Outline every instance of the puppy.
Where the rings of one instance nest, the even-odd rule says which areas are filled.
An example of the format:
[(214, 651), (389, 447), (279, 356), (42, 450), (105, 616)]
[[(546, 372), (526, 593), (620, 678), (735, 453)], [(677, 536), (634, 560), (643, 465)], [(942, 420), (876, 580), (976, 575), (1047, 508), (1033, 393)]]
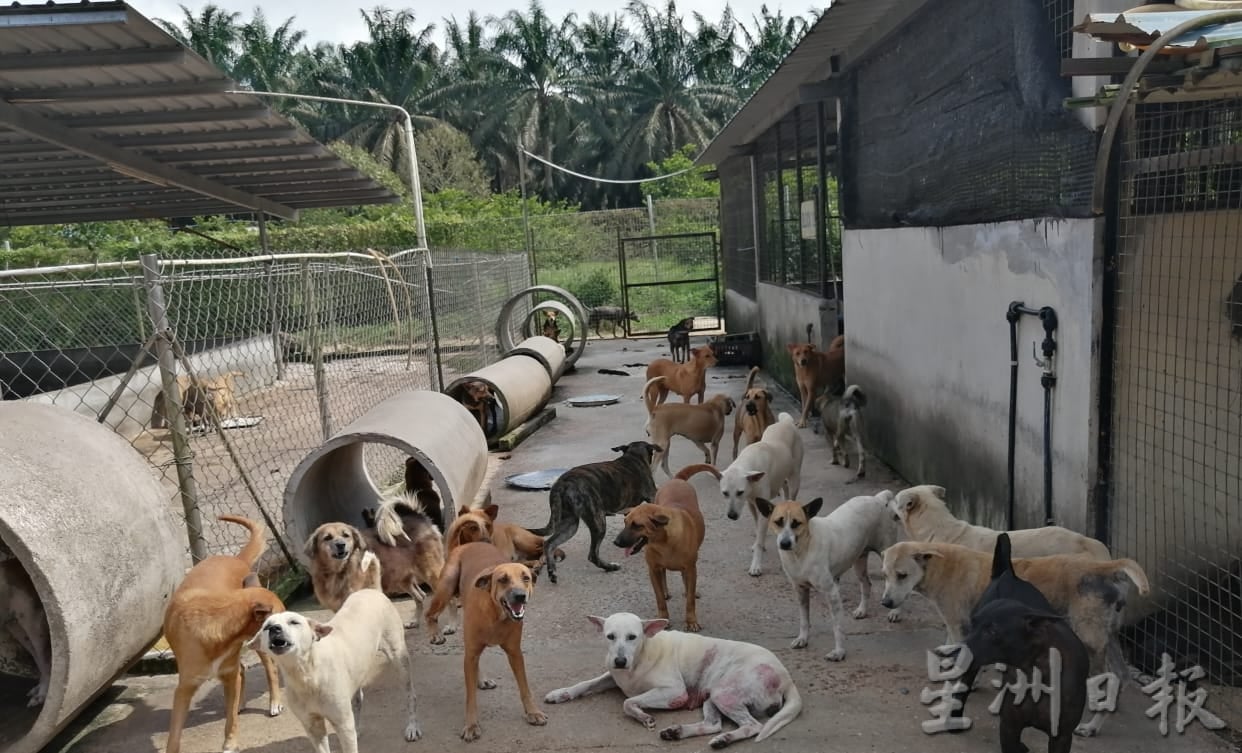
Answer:
[(655, 404), (659, 405), (665, 402), (670, 392), (680, 395), (685, 403), (689, 403), (692, 396), (697, 395), (699, 404), (703, 402), (706, 385), (706, 370), (719, 363), (710, 344), (692, 349), (689, 362), (679, 365), (668, 359), (656, 359), (647, 366), (646, 377), (649, 384), (655, 377), (664, 377), (663, 381), (657, 382), (654, 388), (659, 393)]
[(615, 306), (597, 306), (589, 309), (587, 327), (594, 327), (597, 337), (602, 337), (600, 330), (600, 324), (608, 321), (611, 325), (611, 333), (614, 338), (617, 334), (617, 326), (627, 320), (635, 322), (640, 321), (637, 315), (625, 309)]
[[(643, 440), (611, 448), (622, 455), (615, 460), (581, 465), (568, 470), (557, 479), (549, 493), (550, 518), (547, 524), (540, 529), (526, 529), (533, 534), (546, 537), (544, 551), (555, 551), (578, 531), (579, 521), (585, 523), (590, 534), (589, 561), (606, 572), (618, 571), (619, 565), (601, 560), (598, 550), (605, 536), (607, 515), (620, 513), (654, 497), (656, 489), (651, 470), (651, 464), (654, 454), (665, 449)], [(546, 561), (549, 578), (553, 584), (557, 582), (555, 558)]]
[[(775, 504), (762, 498), (756, 500), (756, 505), (776, 537), (782, 567), (796, 593), (800, 620), (799, 634), (790, 647), (797, 649), (807, 647), (810, 626), (809, 607), (812, 590), (825, 595), (833, 622), (835, 648), (824, 657), (830, 661), (842, 661), (846, 656), (841, 619), (844, 612), (838, 581), (851, 567), (859, 581), (861, 594), (858, 606), (853, 612), (854, 619), (865, 618), (871, 595), (871, 585), (867, 571), (868, 553), (880, 554), (899, 539), (900, 531), (887, 513), (890, 491), (876, 496), (853, 497), (825, 517), (816, 517), (822, 507), (822, 497), (803, 505), (791, 500)], [(900, 620), (900, 611), (894, 610), (887, 616), (891, 623)]]
[(554, 310), (545, 311), (544, 323), (542, 329), (543, 336), (547, 337), (559, 343), (560, 329), (558, 321), (558, 312)]
[(734, 411), (735, 403), (730, 397), (720, 394), (701, 404), (655, 404), (653, 386), (664, 381), (667, 377), (659, 376), (648, 381), (644, 388), (643, 396), (648, 415), (648, 420), (645, 430), (654, 443), (663, 449), (653, 461), (661, 466), (667, 476), (672, 476), (669, 466), (670, 441), (673, 436), (682, 436), (692, 441), (704, 454), (704, 463), (716, 464), (721, 439), (724, 433), (726, 418)]
[(29, 707), (40, 706), (45, 702), (49, 687), (52, 661), (50, 632), (47, 623), (45, 610), (29, 575), (18, 560), (12, 559), (0, 563), (0, 625), (7, 625), (7, 629), (33, 660), (37, 673), (37, 683), (27, 694)]
[[(922, 485), (899, 491), (890, 505), (895, 518), (901, 520), (910, 540), (957, 544), (986, 553), (994, 551), (998, 532), (989, 528), (973, 525), (954, 517), (944, 502), (946, 491), (942, 486)], [(1060, 554), (1082, 554), (1097, 560), (1111, 560), (1111, 553), (1103, 543), (1073, 531), (1056, 526), (1012, 531), (1008, 533), (1015, 557), (1033, 557)]]
[[(765, 740), (799, 716), (803, 701), (787, 670), (773, 653), (758, 645), (669, 630), (667, 619), (643, 620), (631, 613), (615, 613), (606, 619), (593, 616), (588, 618), (607, 639), (606, 671), (598, 677), (550, 692), (544, 700), (549, 703), (561, 703), (617, 687), (627, 696), (622, 706), (625, 714), (652, 730), (656, 720), (643, 709), (688, 709), (702, 706), (704, 718), (702, 723), (675, 725), (660, 731), (661, 740), (676, 740), (694, 736), (715, 735), (708, 743), (715, 750), (741, 739)], [(736, 729), (720, 735), (723, 717), (738, 725)], [(762, 724), (753, 715), (756, 710), (770, 717)]]
[(463, 631), (465, 685), (466, 689), (466, 723), (460, 737), (467, 742), (475, 741), (482, 735), (478, 721), (477, 690), (495, 688), (494, 681), (479, 679), (479, 658), (487, 646), (500, 646), (506, 654), (518, 688), (527, 723), (538, 726), (546, 725), (547, 717), (537, 706), (529, 690), (521, 646), (523, 619), (537, 577), (524, 565), (507, 561), (499, 550), (491, 544), (476, 542), (454, 548), (427, 610), (427, 628), (433, 644), (444, 643), (437, 621), (438, 615), (453, 598), (461, 598), (464, 606)]
[(379, 583), (373, 580), (368, 586), (350, 594), (329, 622), (321, 623), (295, 612), (286, 612), (268, 617), (251, 643), (253, 647), (274, 657), (288, 683), (290, 707), (298, 718), (316, 750), (325, 753), (329, 750), (328, 723), (335, 729), (343, 753), (358, 753), (356, 720), (363, 702), (363, 690), (387, 671), (395, 670), (402, 673), (407, 690), (407, 724), (404, 731), (405, 741), (414, 742), (422, 736), (416, 716), (416, 700), (411, 658), (406, 645), (400, 616), (392, 602), (378, 590)]
[[(259, 586), (252, 569), (266, 549), (265, 526), (243, 517), (224, 515), (219, 520), (245, 526), (250, 532), (250, 539), (236, 556), (219, 555), (206, 558), (192, 568), (172, 595), (164, 616), (163, 633), (175, 658), (179, 675), (173, 702), (166, 753), (179, 753), (183, 729), (193, 697), (200, 686), (214, 675), (222, 684), (225, 697), (225, 738), (223, 748), (226, 753), (239, 751), (238, 718), (243, 695), (244, 676), (240, 656), (244, 645), (269, 616), (284, 611), (284, 605), (274, 593)], [(283, 709), (279, 680), (276, 668), (270, 658), (260, 654), (270, 692), (269, 714), (276, 717)]]
[(697, 567), (698, 554), (705, 535), (705, 523), (698, 504), (696, 491), (687, 479), (705, 470), (720, 478), (720, 472), (710, 465), (689, 465), (660, 488), (653, 503), (643, 503), (628, 512), (622, 529), (614, 541), (615, 545), (625, 549), (627, 557), (643, 550), (656, 601), (658, 616), (666, 621), (669, 617), (667, 571), (680, 572), (685, 590), (686, 631), (700, 632), (696, 609)]
[(489, 414), (494, 414), (496, 400), (488, 384), (479, 380), (472, 380), (461, 386), (463, 391), (457, 399), (474, 415), (485, 435), (489, 435)]
[(756, 503), (757, 498), (771, 499), (779, 493), (787, 500), (796, 499), (800, 489), (800, 472), (803, 459), (804, 447), (791, 416), (783, 411), (775, 423), (765, 430), (759, 442), (747, 446), (721, 474), (720, 491), (727, 504), (726, 516), (731, 520), (737, 520), (744, 503), (749, 510), (756, 526), (756, 537), (752, 549), (752, 559), (748, 572), (754, 577), (762, 574), (762, 555), (766, 548), (766, 536), (767, 520), (760, 513)]
[(768, 390), (754, 386), (755, 379), (759, 372), (759, 367), (753, 367), (749, 373), (741, 404), (741, 408), (737, 413), (733, 434), (733, 458), (737, 458), (740, 438), (745, 437), (747, 445), (760, 441), (763, 433), (776, 420), (771, 408), (772, 397)]
[(386, 500), (375, 513), (375, 531), (361, 531), (353, 526), (338, 522), (323, 524), (316, 529), (305, 543), (304, 554), (310, 562), (315, 598), (327, 609), (337, 611), (351, 593), (362, 588), (373, 576), (368, 570), (363, 554), (374, 553), (374, 567), (379, 568), (383, 593), (390, 595), (409, 595), (416, 603), (415, 617), (406, 626), (415, 627), (421, 619), (424, 600), (423, 585), (431, 586), (436, 583), (444, 564), (444, 544), (439, 529), (415, 507), (412, 498), (406, 497), (406, 502)]
[(839, 393), (844, 387), (845, 363), (844, 336), (840, 335), (833, 339), (827, 351), (818, 351), (812, 343), (791, 343), (786, 346), (794, 365), (795, 379), (799, 389), (802, 406), (801, 417), (797, 424), (799, 428), (805, 427), (816, 395), (825, 389), (834, 394)]
[[(516, 524), (497, 522), (499, 506), (492, 504), (482, 509), (463, 506), (446, 534), (446, 552), (449, 556), (458, 545), (474, 542), (490, 543), (497, 547), (508, 560), (522, 563), (537, 573), (543, 567), (544, 561), (543, 539)], [(563, 561), (566, 555), (562, 549), (556, 549), (554, 556), (558, 562)]]
[(851, 440), (858, 458), (858, 468), (854, 480), (863, 478), (865, 474), (865, 455), (861, 438), (862, 410), (866, 403), (866, 398), (859, 385), (849, 385), (839, 399), (826, 391), (817, 398), (816, 407), (820, 414), (826, 436), (831, 437), (832, 443), (832, 464), (849, 468), (849, 458), (843, 447), (844, 442)]
[(695, 317), (687, 317), (673, 325), (669, 330), (667, 334), (672, 360), (679, 364), (688, 360), (690, 351), (690, 332), (694, 329)]

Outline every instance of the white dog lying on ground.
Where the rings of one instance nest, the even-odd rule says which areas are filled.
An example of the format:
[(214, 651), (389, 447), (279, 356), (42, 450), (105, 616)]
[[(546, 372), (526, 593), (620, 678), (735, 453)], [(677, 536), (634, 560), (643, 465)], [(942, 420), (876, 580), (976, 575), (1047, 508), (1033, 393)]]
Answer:
[[(643, 709), (691, 709), (702, 705), (704, 716), (702, 723), (670, 726), (659, 733), (663, 740), (676, 740), (694, 736), (717, 735), (710, 740), (711, 748), (721, 748), (733, 742), (752, 737), (761, 742), (791, 722), (801, 712), (802, 700), (787, 670), (770, 650), (756, 645), (677, 631), (663, 631), (669, 620), (644, 620), (631, 613), (615, 613), (606, 619), (594, 616), (588, 618), (608, 640), (605, 674), (547, 694), (546, 703), (561, 703), (616, 687), (626, 695), (623, 712), (653, 730), (656, 720)], [(738, 724), (737, 729), (720, 735), (723, 716)], [(755, 719), (755, 712), (770, 717), (765, 724)]]
[(756, 525), (756, 538), (752, 550), (752, 559), (748, 572), (752, 576), (762, 575), (762, 556), (766, 548), (767, 519), (760, 514), (756, 505), (756, 498), (773, 499), (779, 492), (788, 500), (797, 498), (800, 488), (800, 475), (804, 451), (802, 440), (791, 415), (782, 411), (776, 423), (765, 429), (759, 442), (746, 446), (721, 474), (720, 491), (727, 504), (727, 518), (737, 520), (744, 502), (749, 509)]
[(327, 722), (331, 724), (337, 734), (343, 753), (358, 753), (356, 715), (361, 709), (364, 689), (389, 668), (399, 668), (404, 673), (408, 690), (408, 722), (403, 736), (411, 743), (422, 736), (415, 713), (416, 701), (411, 660), (406, 644), (403, 623), (395, 606), (376, 586), (352, 592), (328, 623), (320, 623), (295, 612), (283, 612), (269, 616), (250, 645), (273, 656), (287, 684), (288, 704), (301, 722), (317, 753), (329, 753)]

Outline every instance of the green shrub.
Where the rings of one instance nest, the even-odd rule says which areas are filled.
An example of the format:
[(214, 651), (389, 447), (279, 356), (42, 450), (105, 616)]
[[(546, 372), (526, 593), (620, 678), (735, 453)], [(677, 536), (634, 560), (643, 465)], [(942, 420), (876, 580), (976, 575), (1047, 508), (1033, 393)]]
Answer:
[(569, 283), (569, 290), (588, 308), (604, 305), (612, 305), (619, 301), (619, 294), (618, 289), (611, 276), (602, 269), (596, 269), (583, 279)]

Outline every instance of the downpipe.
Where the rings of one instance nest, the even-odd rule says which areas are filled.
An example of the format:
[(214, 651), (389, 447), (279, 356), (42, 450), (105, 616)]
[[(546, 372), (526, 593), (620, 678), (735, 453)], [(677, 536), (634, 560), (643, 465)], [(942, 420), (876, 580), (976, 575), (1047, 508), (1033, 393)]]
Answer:
[(1043, 436), (1042, 440), (1044, 461), (1043, 475), (1044, 509), (1044, 525), (1054, 525), (1052, 493), (1052, 453), (1051, 430), (1052, 392), (1057, 382), (1054, 365), (1057, 346), (1055, 335), (1058, 327), (1058, 319), (1054, 308), (1046, 306), (1038, 309), (1027, 307), (1023, 302), (1015, 301), (1008, 306), (1006, 317), (1010, 332), (1010, 390), (1007, 458), (1008, 495), (1007, 506), (1007, 530), (1013, 530), (1015, 525), (1016, 503), (1015, 469), (1016, 453), (1017, 391), (1019, 366), (1018, 345), (1018, 324), (1022, 316), (1032, 316), (1039, 319), (1044, 331), (1044, 338), (1037, 352), (1033, 342), (1032, 349), (1035, 363), (1041, 370), (1040, 384), (1044, 392)]

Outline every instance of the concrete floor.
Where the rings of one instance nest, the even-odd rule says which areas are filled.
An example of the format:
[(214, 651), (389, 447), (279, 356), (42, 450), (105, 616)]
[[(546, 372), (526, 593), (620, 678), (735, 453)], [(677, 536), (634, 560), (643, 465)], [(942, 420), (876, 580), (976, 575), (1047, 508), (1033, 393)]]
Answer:
[[(770, 542), (762, 577), (747, 576), (753, 530), (750, 520), (728, 521), (713, 478), (703, 474), (694, 479), (707, 522), (707, 536), (700, 558), (700, 618), (705, 634), (754, 642), (772, 649), (790, 670), (804, 697), (803, 715), (769, 741), (741, 745), (771, 751), (979, 753), (998, 749), (996, 720), (986, 711), (994, 690), (977, 691), (967, 707), (975, 728), (963, 734), (924, 735), (919, 724), (932, 716), (918, 698), (927, 681), (925, 651), (943, 642), (944, 630), (927, 603), (917, 598), (908, 603), (902, 623), (889, 624), (877, 602), (882, 585), (877, 558), (872, 559), (872, 581), (878, 584), (867, 619), (846, 618), (848, 657), (840, 664), (822, 659), (831, 646), (831, 629), (823, 603), (813, 609), (810, 648), (792, 651), (788, 646), (798, 629), (794, 600)], [(491, 648), (483, 657), (483, 674), (498, 680), (498, 689), (480, 692), (482, 739), (469, 745), (460, 741), (464, 698), (459, 637), (433, 648), (421, 630), (410, 632), (424, 739), (411, 745), (402, 739), (404, 699), (395, 680), (384, 680), (369, 693), (360, 720), (360, 748), (368, 753), (407, 751), (628, 751), (657, 748), (690, 752), (708, 749), (706, 736), (670, 744), (623, 715), (618, 690), (563, 705), (543, 705), (550, 722), (542, 728), (526, 726), (503, 652)], [(547, 520), (546, 493), (509, 489), (502, 480), (510, 474), (611, 459), (613, 445), (644, 438), (645, 412), (639, 396), (646, 362), (668, 354), (663, 340), (591, 342), (575, 373), (562, 377), (552, 400), (559, 416), (504, 459), (493, 483), (494, 500), (502, 507), (502, 519), (537, 527)], [(584, 617), (627, 610), (654, 617), (654, 602), (641, 556), (627, 560), (611, 543), (621, 519), (611, 518), (605, 556), (624, 565), (618, 573), (604, 573), (585, 561), (587, 535), (584, 528), (567, 546), (558, 586), (540, 579), (526, 620), (524, 646), (532, 690), (540, 701), (547, 692), (598, 674), (603, 666), (604, 643)], [(164, 750), (175, 677), (124, 677), (47, 750), (101, 753), (155, 753)], [(1130, 683), (1100, 738), (1076, 740), (1074, 750), (1087, 752), (1148, 751), (1204, 753), (1231, 750), (1220, 738), (1198, 727), (1161, 738), (1155, 721), (1143, 717), (1151, 702)], [(807, 428), (802, 497), (824, 496), (830, 508), (854, 495), (901, 487), (904, 483), (873, 459), (865, 482), (847, 484), (853, 473), (831, 465), (826, 440)], [(240, 732), (244, 750), (266, 753), (305, 753), (311, 748), (293, 714), (267, 718), (264, 678), (251, 660)], [(222, 694), (215, 684), (201, 692), (182, 742), (185, 753), (219, 751), (223, 735)], [(745, 369), (718, 368), (709, 373), (709, 393), (740, 394)], [(624, 396), (619, 405), (575, 409), (563, 403), (568, 397), (604, 393)], [(697, 450), (683, 438), (673, 442), (673, 469), (702, 459)], [(700, 711), (655, 712), (659, 727), (700, 718)], [(682, 587), (675, 576), (671, 581), (673, 627), (682, 626)], [(859, 592), (851, 574), (842, 580), (848, 610)], [(1025, 740), (1035, 751), (1046, 749), (1043, 735), (1029, 730)], [(726, 434), (719, 466), (732, 460), (731, 440)], [(782, 393), (776, 408), (794, 412), (794, 403)], [(598, 374), (600, 368), (628, 370), (630, 377)], [(413, 612), (411, 602), (398, 604), (404, 616)], [(298, 611), (316, 610), (315, 604), (300, 604)]]

